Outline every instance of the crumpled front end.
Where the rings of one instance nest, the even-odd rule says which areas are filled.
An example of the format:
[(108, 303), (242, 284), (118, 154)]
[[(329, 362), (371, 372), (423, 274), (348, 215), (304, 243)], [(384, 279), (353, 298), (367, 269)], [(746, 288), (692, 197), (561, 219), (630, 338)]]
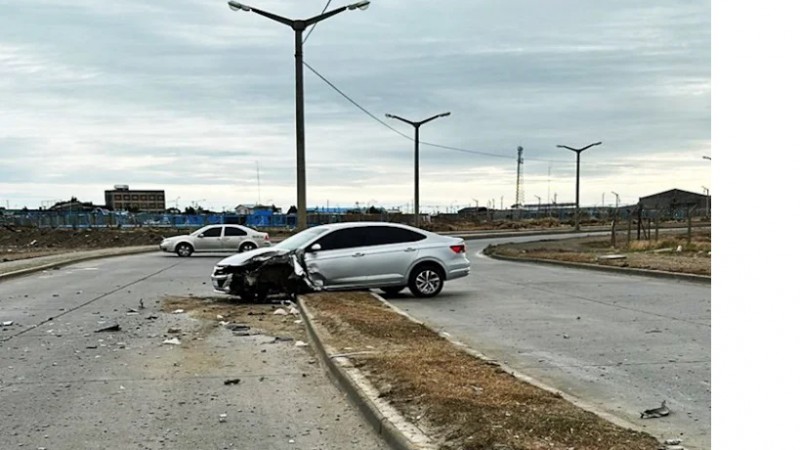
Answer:
[(288, 297), (292, 298), (301, 293), (319, 290), (309, 279), (305, 270), (295, 252), (254, 258), (242, 265), (228, 266), (217, 265), (212, 273), (212, 286), (216, 292), (237, 295), (246, 300), (263, 300), (271, 297), (284, 298)]

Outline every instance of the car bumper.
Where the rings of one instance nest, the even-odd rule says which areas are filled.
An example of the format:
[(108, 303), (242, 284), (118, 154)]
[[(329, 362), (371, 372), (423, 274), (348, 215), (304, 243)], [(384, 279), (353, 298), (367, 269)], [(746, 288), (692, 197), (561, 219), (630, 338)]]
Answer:
[(219, 293), (230, 294), (231, 292), (230, 288), (233, 275), (229, 273), (222, 273), (223, 269), (219, 267), (215, 267), (213, 271), (211, 277), (213, 291)]
[(467, 266), (453, 267), (448, 270), (447, 276), (446, 280), (451, 280), (468, 276), (470, 272), (470, 265), (465, 265)]

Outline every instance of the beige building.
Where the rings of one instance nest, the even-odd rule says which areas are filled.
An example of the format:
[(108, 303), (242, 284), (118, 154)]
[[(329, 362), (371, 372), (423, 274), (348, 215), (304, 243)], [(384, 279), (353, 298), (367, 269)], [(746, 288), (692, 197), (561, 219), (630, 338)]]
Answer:
[(130, 190), (128, 185), (115, 185), (113, 190), (105, 190), (105, 196), (106, 208), (113, 210), (137, 210), (143, 212), (164, 212), (166, 207), (164, 190)]

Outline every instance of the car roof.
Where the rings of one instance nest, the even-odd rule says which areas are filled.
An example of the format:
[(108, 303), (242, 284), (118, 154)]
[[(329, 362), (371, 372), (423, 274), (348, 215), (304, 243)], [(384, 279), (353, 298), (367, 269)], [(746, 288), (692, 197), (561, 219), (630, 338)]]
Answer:
[(407, 229), (424, 233), (431, 234), (424, 230), (403, 224), (398, 223), (384, 222), (359, 222), (341, 222), (335, 223), (318, 225), (321, 227), (330, 228), (328, 229), (335, 230), (345, 228), (361, 227), (372, 226), (386, 226)]

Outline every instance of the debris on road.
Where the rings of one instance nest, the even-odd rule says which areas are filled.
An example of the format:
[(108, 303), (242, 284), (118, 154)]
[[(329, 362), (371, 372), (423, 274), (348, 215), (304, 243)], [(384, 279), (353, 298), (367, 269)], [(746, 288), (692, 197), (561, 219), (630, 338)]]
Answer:
[(181, 329), (176, 327), (169, 327), (167, 331), (168, 334), (176, 334), (181, 332)]
[(158, 318), (158, 316), (154, 315), (150, 315), (146, 317), (146, 320), (154, 320)]
[(640, 418), (644, 419), (651, 418), (658, 418), (667, 416), (671, 413), (670, 409), (666, 405), (666, 401), (662, 401), (661, 406), (662, 407), (651, 409), (646, 410), (641, 413)]
[(163, 341), (163, 344), (174, 345), (180, 345), (181, 343), (181, 341), (177, 338), (171, 338)]
[(183, 309), (177, 309), (173, 311), (173, 314), (181, 314), (185, 312), (185, 310)]
[(99, 329), (95, 330), (95, 333), (106, 332), (114, 332), (121, 331), (121, 328), (119, 324), (114, 323), (114, 324), (109, 325)]
[(287, 311), (282, 308), (277, 308), (273, 313), (273, 315), (288, 315)]
[(5, 327), (10, 326), (11, 326), (15, 323), (12, 321), (6, 321), (2, 322), (1, 326)]
[(237, 385), (239, 384), (241, 380), (238, 378), (234, 378), (236, 379), (228, 379), (224, 381), (224, 385)]
[(292, 306), (291, 306), (289, 310), (289, 314), (295, 315), (299, 315), (300, 313), (298, 309), (296, 307)]
[(678, 438), (674, 438), (672, 439), (668, 439), (664, 441), (664, 444), (669, 445), (678, 445), (682, 443), (682, 439)]
[(219, 414), (219, 422), (222, 423), (226, 422), (228, 417), (227, 414), (223, 413), (224, 414)]
[(295, 342), (295, 347), (307, 347), (309, 344), (303, 341), (299, 340)]
[(140, 310), (145, 309), (144, 302), (143, 304), (143, 299), (140, 298), (139, 301), (139, 308)]

